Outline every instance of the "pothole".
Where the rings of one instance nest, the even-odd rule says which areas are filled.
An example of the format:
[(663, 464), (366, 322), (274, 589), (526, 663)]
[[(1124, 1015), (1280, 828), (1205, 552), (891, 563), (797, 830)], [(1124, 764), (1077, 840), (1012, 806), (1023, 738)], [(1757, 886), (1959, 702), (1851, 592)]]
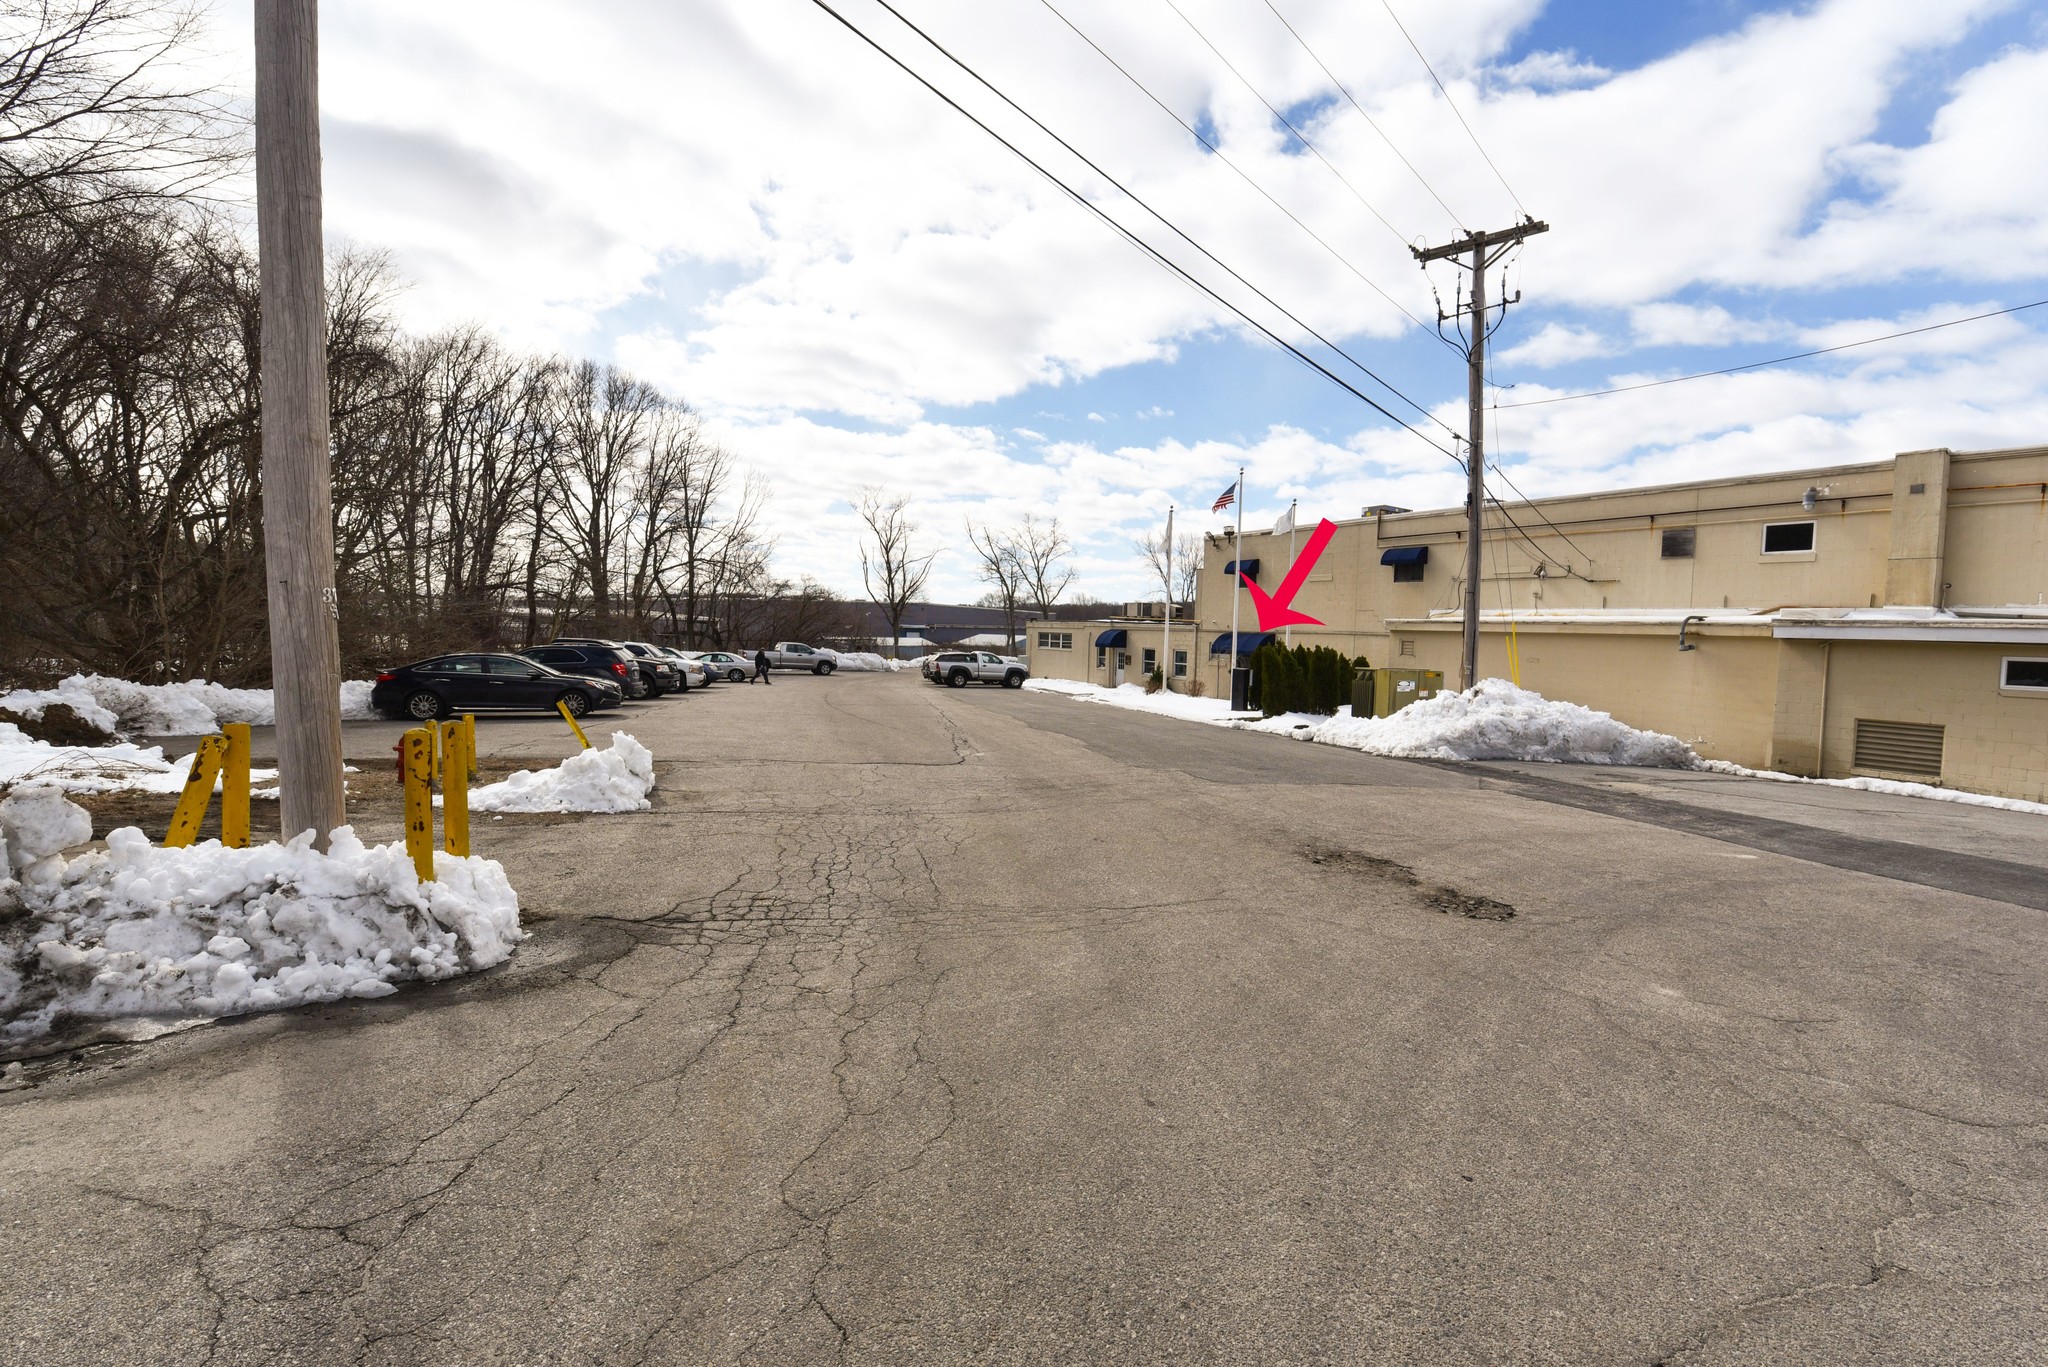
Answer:
[(1516, 909), (1509, 904), (1451, 887), (1426, 883), (1410, 867), (1395, 861), (1343, 848), (1312, 846), (1301, 851), (1312, 864), (1345, 870), (1376, 881), (1415, 889), (1424, 905), (1440, 913), (1487, 921), (1506, 921), (1516, 917)]

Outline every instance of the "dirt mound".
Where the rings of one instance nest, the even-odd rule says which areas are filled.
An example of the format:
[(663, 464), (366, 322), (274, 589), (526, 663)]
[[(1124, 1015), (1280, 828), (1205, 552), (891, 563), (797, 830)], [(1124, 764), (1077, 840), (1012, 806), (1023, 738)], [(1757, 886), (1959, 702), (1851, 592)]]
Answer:
[(83, 718), (70, 706), (60, 703), (49, 703), (43, 707), (40, 717), (31, 718), (7, 709), (0, 709), (0, 722), (12, 723), (30, 738), (54, 745), (98, 746), (106, 744), (112, 739), (109, 734)]

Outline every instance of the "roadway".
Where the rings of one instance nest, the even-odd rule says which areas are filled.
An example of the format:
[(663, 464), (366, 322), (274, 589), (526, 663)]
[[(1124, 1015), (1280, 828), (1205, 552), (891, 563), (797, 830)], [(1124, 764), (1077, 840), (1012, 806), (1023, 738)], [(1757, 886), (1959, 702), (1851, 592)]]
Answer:
[[(662, 761), (652, 813), (478, 826), (519, 887), (534, 936), (503, 969), (382, 999), (255, 1017), (35, 1064), (0, 1099), (11, 1272), (0, 1292), (0, 1348), (36, 1363), (866, 1362), (1896, 1363), (2037, 1361), (2048, 1338), (2042, 818), (1834, 790), (1650, 773), (1407, 763), (1002, 690), (939, 690), (909, 678), (847, 675), (717, 689), (609, 714)], [(485, 751), (550, 758), (569, 745), (560, 722), (485, 721)], [(376, 761), (392, 742), (372, 724), (350, 728), (350, 755)]]

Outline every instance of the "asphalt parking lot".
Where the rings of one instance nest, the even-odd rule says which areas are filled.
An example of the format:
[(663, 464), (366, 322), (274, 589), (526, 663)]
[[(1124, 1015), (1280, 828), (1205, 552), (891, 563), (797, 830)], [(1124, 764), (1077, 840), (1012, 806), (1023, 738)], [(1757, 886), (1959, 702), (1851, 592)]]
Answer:
[[(784, 676), (601, 714), (654, 749), (662, 781), (652, 813), (477, 828), (476, 850), (506, 863), (534, 934), (503, 969), (390, 997), (244, 1019), (41, 1063), (0, 1098), (10, 1273), (0, 1289), (0, 1350), (36, 1363), (2020, 1363), (2048, 1358), (2048, 1066), (2044, 1066), (2044, 819), (1856, 792), (1687, 775), (1401, 762), (999, 689), (934, 689), (909, 676)], [(480, 719), (483, 753), (552, 763), (575, 745), (558, 718)], [(351, 724), (354, 761), (387, 762), (399, 724)]]

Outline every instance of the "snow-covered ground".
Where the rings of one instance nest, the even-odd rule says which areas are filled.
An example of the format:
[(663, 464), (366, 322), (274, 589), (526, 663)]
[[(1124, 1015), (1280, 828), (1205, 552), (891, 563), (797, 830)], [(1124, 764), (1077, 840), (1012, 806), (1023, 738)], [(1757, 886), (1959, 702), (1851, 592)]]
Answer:
[(90, 818), (54, 788), (31, 785), (0, 802), (0, 1039), (19, 1041), (47, 1033), (60, 1017), (216, 1017), (330, 999), (387, 995), (403, 980), (447, 978), (501, 963), (521, 939), (517, 897), (495, 861), (436, 852), (434, 881), (420, 883), (401, 843), (367, 848), (347, 826), (334, 831), (328, 853), (314, 851), (306, 838), (233, 850), (211, 841), (180, 849), (156, 848), (134, 827), (110, 832), (105, 849), (67, 858), (59, 851), (91, 837)]
[[(12, 723), (0, 723), (0, 792), (28, 783), (45, 783), (76, 793), (135, 791), (172, 794), (182, 792), (190, 769), (190, 759), (166, 759), (161, 748), (120, 742), (90, 747), (52, 745), (26, 736)], [(263, 783), (276, 777), (275, 769), (251, 769), (252, 782)]]
[(614, 732), (609, 748), (583, 750), (555, 768), (537, 771), (520, 770), (503, 781), (470, 789), (469, 806), (473, 812), (622, 812), (646, 810), (651, 806), (647, 795), (657, 785), (651, 753), (630, 734)]
[[(37, 719), (51, 702), (67, 704), (84, 720), (110, 733), (129, 735), (192, 735), (209, 733), (230, 722), (269, 726), (274, 720), (274, 703), (271, 689), (237, 689), (199, 680), (163, 685), (151, 685), (93, 675), (71, 675), (49, 690), (18, 690), (0, 696), (0, 708)], [(340, 688), (341, 713), (345, 719), (370, 719), (375, 715), (370, 706), (371, 681), (345, 681)]]
[(1201, 723), (1270, 733), (1387, 756), (1467, 761), (1510, 760), (1707, 770), (1776, 781), (1840, 787), (2047, 815), (2048, 805), (1915, 783), (1870, 778), (1812, 779), (1702, 759), (1687, 744), (1669, 735), (1632, 728), (1602, 712), (1544, 697), (1500, 679), (1484, 679), (1468, 694), (1449, 692), (1412, 704), (1385, 718), (1353, 718), (1347, 706), (1334, 718), (1295, 713), (1267, 719), (1232, 713), (1224, 700), (1147, 692), (1137, 684), (1111, 688), (1071, 681), (1032, 679), (1027, 689)]

